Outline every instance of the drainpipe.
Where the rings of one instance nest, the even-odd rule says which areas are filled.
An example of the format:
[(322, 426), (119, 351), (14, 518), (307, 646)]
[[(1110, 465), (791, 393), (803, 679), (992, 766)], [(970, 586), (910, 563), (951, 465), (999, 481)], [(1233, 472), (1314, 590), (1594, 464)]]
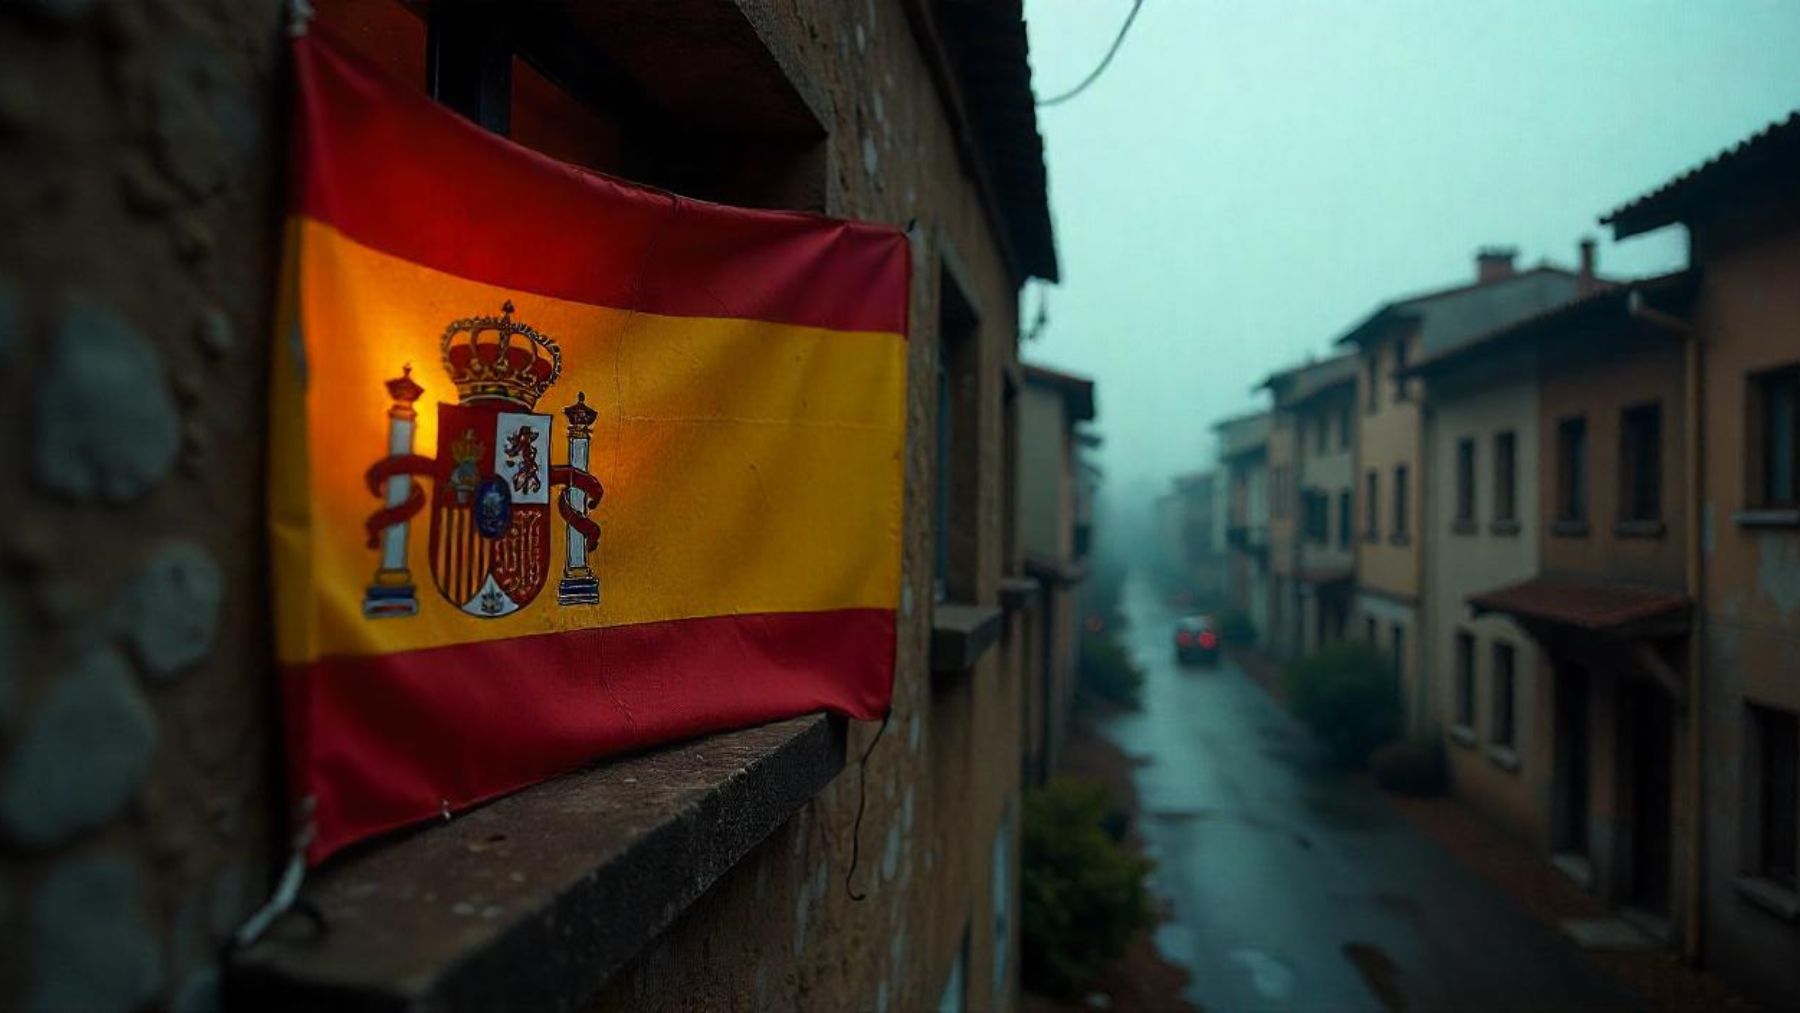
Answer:
[(1702, 526), (1704, 460), (1702, 415), (1703, 375), (1699, 334), (1690, 322), (1647, 305), (1636, 289), (1627, 298), (1628, 315), (1677, 336), (1684, 343), (1684, 419), (1686, 494), (1685, 545), (1686, 590), (1693, 607), (1687, 646), (1687, 706), (1689, 729), (1687, 756), (1689, 809), (1687, 861), (1684, 873), (1685, 913), (1682, 943), (1683, 958), (1694, 964), (1700, 958), (1703, 869), (1702, 859), (1704, 812), (1703, 765), (1704, 704), (1701, 691), (1705, 610), (1704, 601)]

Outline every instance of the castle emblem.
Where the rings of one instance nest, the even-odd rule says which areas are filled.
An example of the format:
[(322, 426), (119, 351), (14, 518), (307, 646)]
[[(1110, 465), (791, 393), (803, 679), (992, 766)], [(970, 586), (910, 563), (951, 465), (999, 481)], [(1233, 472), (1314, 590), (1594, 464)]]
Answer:
[(384, 504), (366, 520), (370, 548), (380, 551), (380, 563), (364, 597), (364, 615), (372, 619), (417, 615), (417, 592), (407, 559), (412, 519), (428, 505), (422, 482), (431, 482), (428, 546), (432, 579), (445, 599), (468, 615), (494, 619), (528, 607), (542, 590), (550, 570), (553, 498), (566, 542), (565, 565), (557, 590), (559, 605), (593, 604), (599, 601), (599, 584), (588, 561), (600, 531), (587, 514), (603, 495), (601, 485), (587, 469), (591, 428), (598, 415), (581, 394), (561, 412), (567, 421), (567, 465), (550, 464), (554, 418), (534, 409), (561, 374), (561, 351), (554, 340), (512, 317), (513, 303), (506, 301), (501, 315), (465, 318), (449, 323), (440, 342), (443, 365), (458, 393), (457, 403), (438, 403), (438, 445), (433, 458), (412, 453), (417, 401), (425, 391), (412, 377), (410, 364), (386, 385), (392, 404), (388, 413), (388, 455), (367, 470), (368, 487)]

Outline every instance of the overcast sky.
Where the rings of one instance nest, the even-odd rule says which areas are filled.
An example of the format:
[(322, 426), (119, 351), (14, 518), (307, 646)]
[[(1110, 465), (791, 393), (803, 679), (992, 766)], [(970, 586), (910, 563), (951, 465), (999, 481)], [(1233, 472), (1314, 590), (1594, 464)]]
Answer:
[[(1522, 266), (1548, 259), (1572, 266), (1582, 235), (1599, 238), (1601, 272), (1634, 276), (1680, 267), (1687, 251), (1679, 228), (1614, 246), (1595, 218), (1800, 107), (1800, 0), (1148, 0), (1112, 65), (1093, 87), (1067, 104), (1041, 109), (1063, 282), (1047, 291), (1050, 324), (1025, 357), (1095, 377), (1109, 491), (1141, 501), (1165, 486), (1167, 476), (1211, 462), (1210, 421), (1259, 404), (1250, 388), (1273, 370), (1328, 351), (1334, 338), (1383, 300), (1472, 277), (1477, 246), (1516, 245)], [(1096, 65), (1132, 0), (1026, 0), (1035, 88), (1045, 98), (1070, 88)], [(1040, 298), (1035, 286), (1023, 297), (1027, 320)]]

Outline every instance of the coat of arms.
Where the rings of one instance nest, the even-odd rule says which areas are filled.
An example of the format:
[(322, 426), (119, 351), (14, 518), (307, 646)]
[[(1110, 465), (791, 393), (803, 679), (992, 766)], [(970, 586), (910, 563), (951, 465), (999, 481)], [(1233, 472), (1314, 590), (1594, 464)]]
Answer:
[(368, 486), (385, 504), (368, 519), (369, 543), (382, 557), (363, 601), (366, 618), (409, 617), (418, 611), (417, 594), (407, 560), (411, 519), (426, 506), (426, 494), (412, 479), (430, 479), (429, 562), (436, 588), (453, 606), (472, 616), (496, 619), (528, 607), (542, 589), (550, 569), (553, 498), (567, 545), (565, 568), (558, 585), (558, 601), (562, 606), (598, 603), (599, 584), (587, 560), (600, 531), (587, 514), (602, 495), (601, 485), (587, 470), (591, 426), (598, 416), (581, 395), (562, 411), (568, 423), (566, 465), (552, 465), (553, 417), (533, 410), (561, 374), (561, 352), (555, 341), (514, 318), (510, 300), (501, 315), (458, 319), (447, 326), (441, 341), (442, 362), (458, 393), (457, 404), (438, 403), (437, 449), (433, 458), (413, 454), (414, 404), (425, 391), (411, 376), (411, 365), (386, 385), (391, 398), (388, 455), (368, 469)]

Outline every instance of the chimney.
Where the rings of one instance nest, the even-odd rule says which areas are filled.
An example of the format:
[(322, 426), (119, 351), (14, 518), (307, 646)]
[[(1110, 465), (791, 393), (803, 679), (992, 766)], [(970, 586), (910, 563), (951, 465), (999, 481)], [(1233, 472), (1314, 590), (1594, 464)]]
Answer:
[(1598, 286), (1596, 275), (1596, 241), (1591, 237), (1584, 237), (1579, 244), (1579, 271), (1577, 285), (1577, 297), (1586, 296), (1597, 290)]
[(1484, 247), (1476, 253), (1477, 284), (1487, 284), (1509, 278), (1515, 274), (1514, 261), (1517, 254), (1516, 248), (1506, 247)]

